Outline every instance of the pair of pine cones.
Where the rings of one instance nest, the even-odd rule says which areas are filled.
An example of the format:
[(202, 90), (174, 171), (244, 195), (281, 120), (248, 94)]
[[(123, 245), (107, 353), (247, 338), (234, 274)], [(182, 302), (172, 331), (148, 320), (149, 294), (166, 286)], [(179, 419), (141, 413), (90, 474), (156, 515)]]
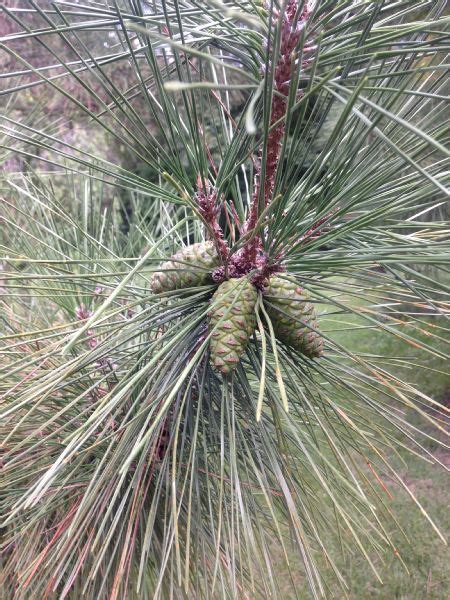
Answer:
[[(225, 375), (231, 372), (238, 364), (256, 327), (256, 319), (255, 310), (259, 292), (247, 276), (227, 280), (220, 284), (212, 298), (209, 316), (209, 326), (211, 334), (210, 347), (210, 362), (215, 369)], [(311, 358), (319, 357), (323, 350), (323, 340), (317, 329), (316, 313), (313, 305), (308, 300), (309, 296), (296, 283), (275, 275), (270, 277), (263, 291), (264, 307), (271, 321), (277, 340)], [(183, 248), (162, 265), (160, 271), (154, 273), (151, 280), (151, 288), (154, 293), (161, 293), (174, 290), (204, 285), (211, 281), (211, 272), (221, 264), (213, 242), (207, 241)]]

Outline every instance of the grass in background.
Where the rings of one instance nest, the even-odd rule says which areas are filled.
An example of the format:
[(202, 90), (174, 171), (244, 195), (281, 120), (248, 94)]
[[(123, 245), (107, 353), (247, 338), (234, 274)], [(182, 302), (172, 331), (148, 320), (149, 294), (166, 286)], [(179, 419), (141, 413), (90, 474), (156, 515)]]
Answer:
[[(408, 573), (394, 554), (384, 556), (385, 563), (375, 559), (375, 565), (381, 573), (383, 584), (377, 581), (367, 562), (359, 555), (348, 555), (343, 559), (338, 541), (330, 544), (330, 554), (334, 557), (342, 557), (336, 561), (349, 586), (348, 597), (352, 600), (364, 600), (371, 597), (387, 600), (447, 600), (450, 596), (450, 548), (444, 546), (427, 521), (405, 492), (399, 486), (389, 486), (393, 497), (387, 500), (388, 506), (396, 516), (400, 525), (408, 537), (409, 542), (394, 528), (389, 532), (410, 573)], [(416, 386), (435, 400), (448, 403), (450, 389), (447, 364), (445, 360), (432, 357), (419, 349), (407, 346), (393, 336), (378, 329), (356, 329), (363, 324), (359, 317), (346, 316), (322, 317), (321, 322), (324, 328), (330, 330), (330, 336), (344, 346), (352, 348), (356, 352), (386, 356), (389, 371)], [(395, 464), (404, 481), (446, 536), (450, 530), (450, 489), (448, 473), (438, 465), (429, 463), (400, 447), (399, 456), (407, 465), (402, 465), (400, 459), (393, 456), (387, 457)], [(292, 572), (298, 586), (297, 594), (293, 593), (288, 573), (279, 578), (287, 583), (282, 589), (282, 596), (286, 600), (299, 597), (303, 600), (312, 597), (302, 578), (300, 561), (293, 557)], [(425, 447), (450, 468), (450, 454), (430, 438)], [(327, 580), (331, 597), (342, 598), (342, 590), (331, 575)], [(447, 331), (447, 337), (433, 343), (441, 350), (448, 353), (449, 338)], [(419, 419), (412, 412), (406, 416), (413, 425), (419, 426)], [(439, 318), (423, 316), (424, 320), (439, 326)], [(404, 324), (401, 331), (407, 332), (410, 325)], [(426, 366), (429, 370), (419, 369), (414, 365)], [(348, 323), (354, 323), (354, 330), (348, 329)], [(389, 357), (400, 359), (394, 365)], [(436, 436), (436, 431), (429, 428), (430, 435)], [(342, 295), (343, 302), (350, 300)], [(324, 561), (323, 570), (328, 569)], [(426, 341), (424, 333), (421, 338)], [(406, 437), (403, 442), (408, 445)]]
[[(444, 546), (417, 508), (413, 506), (406, 494), (396, 487), (394, 498), (389, 504), (409, 538), (410, 544), (394, 530), (390, 532), (409, 570), (409, 575), (395, 556), (387, 556), (384, 564), (375, 559), (375, 566), (381, 567), (383, 585), (376, 580), (367, 562), (361, 556), (349, 556), (345, 559), (337, 560), (337, 564), (345, 578), (349, 587), (348, 597), (353, 600), (364, 600), (370, 596), (385, 600), (447, 600), (450, 596), (450, 577), (449, 573), (450, 555), (449, 548)], [(447, 474), (436, 465), (432, 466), (419, 459), (409, 457), (408, 468), (403, 471), (403, 478), (427, 511), (438, 524), (443, 532), (450, 531), (450, 493)], [(306, 600), (311, 597), (299, 574), (300, 563), (295, 560), (292, 569), (297, 575), (299, 587), (297, 597), (293, 592), (289, 581), (282, 590), (282, 598), (289, 599), (299, 597)], [(330, 597), (343, 598), (342, 591), (330, 576), (326, 581), (330, 587)], [(336, 544), (329, 547), (335, 557), (339, 556), (340, 548)], [(450, 465), (449, 456), (439, 458)]]

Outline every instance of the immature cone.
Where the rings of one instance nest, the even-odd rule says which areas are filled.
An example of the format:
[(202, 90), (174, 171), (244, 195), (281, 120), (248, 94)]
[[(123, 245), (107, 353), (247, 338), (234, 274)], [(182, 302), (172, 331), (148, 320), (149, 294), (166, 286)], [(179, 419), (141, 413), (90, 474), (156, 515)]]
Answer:
[(255, 307), (257, 299), (257, 290), (245, 277), (228, 280), (222, 283), (216, 291), (211, 302), (211, 309), (209, 313), (209, 326), (212, 331), (210, 346), (210, 360), (214, 368), (224, 374), (230, 373), (237, 365), (256, 326), (255, 313)]
[(287, 345), (311, 358), (321, 356), (323, 349), (323, 339), (317, 331), (316, 311), (313, 305), (307, 301), (309, 297), (306, 291), (294, 283), (277, 276), (272, 276), (264, 290), (264, 305), (272, 323), (276, 337)]
[(211, 280), (211, 271), (220, 264), (220, 260), (213, 242), (207, 240), (206, 242), (198, 243), (185, 247), (172, 256), (170, 260), (161, 264), (161, 270), (153, 274), (150, 284), (151, 288), (154, 293), (160, 293), (184, 288), (200, 286), (210, 282)]

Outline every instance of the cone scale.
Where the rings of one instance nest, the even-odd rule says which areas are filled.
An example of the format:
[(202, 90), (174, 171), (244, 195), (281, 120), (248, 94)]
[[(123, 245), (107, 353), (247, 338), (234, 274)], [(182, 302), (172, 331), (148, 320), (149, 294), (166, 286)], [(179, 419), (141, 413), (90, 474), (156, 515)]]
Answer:
[(264, 289), (264, 304), (273, 326), (276, 337), (282, 342), (310, 358), (316, 358), (321, 356), (323, 352), (323, 339), (317, 329), (317, 317), (314, 305), (309, 300), (308, 293), (295, 283), (277, 276), (272, 276)]
[(220, 260), (213, 242), (209, 241), (191, 245), (182, 249), (172, 256), (170, 260), (162, 263), (160, 271), (154, 273), (151, 279), (150, 286), (154, 293), (161, 293), (186, 288), (204, 285), (211, 282), (211, 271), (220, 264)]
[(211, 302), (211, 309), (209, 313), (209, 326), (212, 333), (210, 344), (210, 361), (214, 369), (225, 375), (233, 371), (239, 362), (256, 327), (255, 309), (257, 298), (257, 289), (244, 277), (224, 281), (216, 291)]

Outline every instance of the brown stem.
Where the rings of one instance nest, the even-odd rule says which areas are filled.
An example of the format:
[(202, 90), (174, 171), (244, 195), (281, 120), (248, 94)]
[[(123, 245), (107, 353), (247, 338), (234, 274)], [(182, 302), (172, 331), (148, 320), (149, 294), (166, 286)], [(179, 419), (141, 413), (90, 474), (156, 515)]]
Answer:
[[(288, 105), (288, 100), (291, 83), (291, 74), (296, 58), (296, 49), (300, 39), (302, 29), (310, 14), (307, 2), (297, 19), (298, 0), (290, 0), (286, 5), (282, 16), (278, 16), (278, 24), (281, 28), (281, 37), (279, 53), (274, 69), (274, 78), (271, 111), (269, 122), (269, 132), (266, 140), (265, 153), (260, 148), (259, 159), (255, 168), (254, 189), (248, 216), (243, 228), (244, 234), (254, 230), (260, 214), (260, 196), (263, 188), (263, 210), (272, 202), (277, 172), (279, 167), (281, 150), (286, 130), (285, 118)], [(258, 270), (255, 284), (262, 283), (264, 278), (277, 269), (270, 261), (264, 251), (261, 233), (250, 239), (231, 259), (230, 274), (234, 270), (238, 276), (254, 269)], [(261, 165), (264, 153), (265, 157), (264, 177)]]

